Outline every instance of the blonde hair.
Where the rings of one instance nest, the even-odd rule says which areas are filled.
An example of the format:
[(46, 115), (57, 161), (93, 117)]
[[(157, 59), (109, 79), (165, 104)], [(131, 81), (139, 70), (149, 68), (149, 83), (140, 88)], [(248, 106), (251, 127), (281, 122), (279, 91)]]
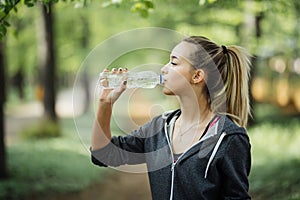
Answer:
[(201, 36), (192, 36), (183, 40), (183, 41), (195, 44), (199, 47), (192, 57), (193, 66), (198, 69), (202, 69), (206, 71), (207, 75), (206, 80), (206, 90), (209, 104), (213, 112), (227, 115), (236, 123), (243, 127), (247, 126), (248, 116), (251, 115), (249, 101), (249, 89), (250, 65), (250, 56), (246, 49), (239, 46), (229, 46), (227, 47), (218, 45), (206, 38)]

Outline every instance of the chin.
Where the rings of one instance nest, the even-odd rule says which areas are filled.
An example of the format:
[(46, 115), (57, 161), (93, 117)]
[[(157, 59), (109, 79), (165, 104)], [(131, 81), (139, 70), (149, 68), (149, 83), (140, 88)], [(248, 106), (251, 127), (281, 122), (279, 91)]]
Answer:
[(166, 95), (174, 95), (174, 93), (169, 89), (164, 87), (163, 89), (163, 93)]

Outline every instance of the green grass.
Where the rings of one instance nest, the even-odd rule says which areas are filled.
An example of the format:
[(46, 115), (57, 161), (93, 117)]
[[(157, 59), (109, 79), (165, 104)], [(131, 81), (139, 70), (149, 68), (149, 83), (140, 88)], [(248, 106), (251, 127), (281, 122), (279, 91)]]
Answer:
[(91, 164), (89, 152), (82, 144), (71, 121), (73, 120), (62, 120), (63, 136), (58, 138), (38, 140), (23, 141), (8, 147), (8, 163), (10, 178), (4, 181), (0, 182), (0, 199), (22, 199), (26, 196), (30, 195), (37, 196), (77, 191), (87, 187), (94, 182), (99, 182), (104, 174), (105, 169), (101, 169)]
[(250, 189), (254, 200), (264, 200), (266, 199), (279, 200), (283, 199), (288, 200), (293, 200), (300, 199), (300, 175), (299, 171), (300, 167), (300, 153), (299, 149), (300, 139), (300, 119), (295, 117), (293, 118), (286, 119), (279, 122), (278, 120), (266, 122), (257, 125), (248, 130), (252, 145), (252, 170), (250, 176)]
[(259, 166), (254, 166), (252, 169), (252, 174), (250, 178), (251, 190), (252, 195), (254, 200), (263, 200), (267, 199), (278, 200), (300, 200), (300, 190), (299, 192), (300, 184), (300, 177), (299, 173), (300, 165), (300, 159), (290, 159), (292, 160), (281, 161), (281, 162)]

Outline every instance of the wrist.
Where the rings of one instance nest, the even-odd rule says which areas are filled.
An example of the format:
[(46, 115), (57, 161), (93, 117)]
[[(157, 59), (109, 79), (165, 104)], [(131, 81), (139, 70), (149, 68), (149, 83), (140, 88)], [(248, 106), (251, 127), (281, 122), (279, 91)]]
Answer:
[(112, 107), (113, 104), (111, 100), (103, 99), (99, 99), (98, 105), (101, 106), (102, 106), (109, 107), (107, 106)]
[(100, 118), (104, 114), (105, 116), (109, 116), (112, 112), (112, 109), (113, 105), (111, 101), (105, 101), (99, 100), (98, 105), (97, 114), (98, 118), (100, 115)]

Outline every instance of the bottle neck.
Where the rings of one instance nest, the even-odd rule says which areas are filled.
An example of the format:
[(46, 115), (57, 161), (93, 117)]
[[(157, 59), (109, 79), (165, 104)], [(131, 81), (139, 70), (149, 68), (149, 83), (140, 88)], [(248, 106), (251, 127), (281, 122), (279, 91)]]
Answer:
[(158, 83), (160, 86), (163, 82), (162, 78), (162, 74), (159, 74), (158, 77)]

